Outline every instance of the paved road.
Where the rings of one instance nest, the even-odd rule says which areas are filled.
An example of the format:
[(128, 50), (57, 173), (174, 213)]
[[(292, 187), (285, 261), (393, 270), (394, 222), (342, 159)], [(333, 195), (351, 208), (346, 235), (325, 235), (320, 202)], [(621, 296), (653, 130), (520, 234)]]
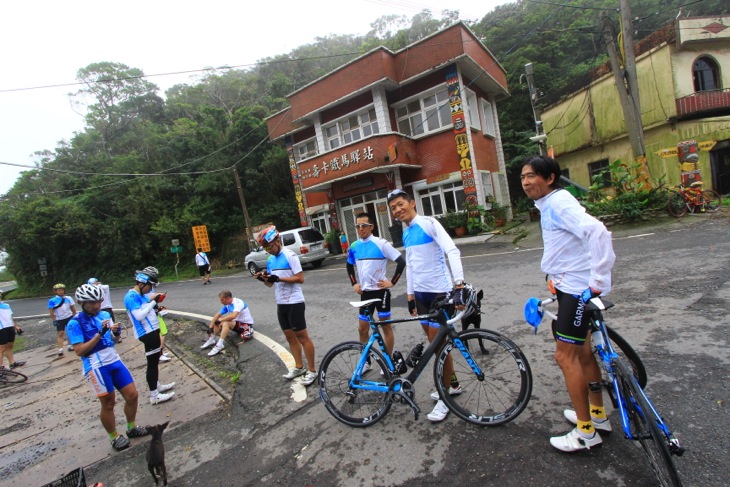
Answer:
[[(530, 236), (514, 245), (507, 236), (461, 247), (468, 280), (485, 290), (483, 325), (513, 337), (529, 358), (535, 382), (532, 399), (525, 412), (510, 424), (493, 429), (470, 426), (452, 416), (441, 424), (432, 424), (424, 417), (415, 422), (409, 408), (396, 405), (384, 420), (371, 428), (353, 429), (336, 422), (319, 403), (314, 386), (300, 402), (280, 376), (285, 370), (278, 358), (261, 344), (241, 348), (243, 373), (229, 410), (213, 411), (209, 417), (179, 427), (165, 436), (171, 485), (236, 486), (240, 485), (333, 486), (441, 485), (446, 482), (462, 485), (538, 486), (589, 485), (655, 485), (639, 452), (616, 433), (607, 438), (602, 449), (576, 455), (564, 455), (549, 447), (548, 436), (568, 430), (560, 411), (569, 405), (560, 373), (552, 358), (553, 345), (547, 326), (534, 336), (520, 315), (526, 297), (546, 295), (539, 263), (541, 252), (538, 230), (533, 225)], [(677, 462), (688, 486), (724, 486), (730, 477), (727, 409), (730, 354), (728, 350), (728, 305), (730, 301), (730, 243), (727, 219), (703, 218), (686, 219), (660, 227), (625, 228), (614, 232), (617, 259), (613, 299), (618, 305), (607, 315), (609, 322), (637, 348), (651, 376), (648, 391), (689, 451)], [(357, 299), (347, 284), (343, 260), (330, 260), (320, 270), (306, 270), (305, 291), (310, 332), (317, 347), (318, 359), (332, 344), (356, 338), (354, 313), (342, 303)], [(208, 314), (217, 308), (216, 292), (228, 287), (251, 304), (258, 331), (284, 344), (276, 322), (272, 291), (244, 275), (214, 279), (213, 286), (201, 286), (199, 282), (163, 284), (169, 307)], [(133, 448), (89, 469), (90, 477), (112, 486), (150, 485), (142, 448)], [(397, 346), (406, 351), (424, 338), (416, 325), (400, 325), (396, 330)], [(426, 412), (430, 408), (431, 374), (424, 374), (416, 385), (416, 400)], [(405, 311), (404, 285), (395, 288), (394, 309)], [(12, 302), (16, 315), (21, 315), (26, 304), (37, 309), (40, 303), (27, 300)], [(122, 290), (114, 292), (115, 304), (120, 305)]]

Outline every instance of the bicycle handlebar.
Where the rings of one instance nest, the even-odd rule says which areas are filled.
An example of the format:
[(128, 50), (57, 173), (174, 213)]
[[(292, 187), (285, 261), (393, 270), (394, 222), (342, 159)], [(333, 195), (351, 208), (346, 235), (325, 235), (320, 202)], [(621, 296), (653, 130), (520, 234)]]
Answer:
[[(414, 316), (404, 319), (387, 320), (390, 322), (403, 322), (428, 319), (430, 320), (438, 318), (440, 315), (442, 308), (447, 305), (453, 305), (453, 299), (442, 301), (442, 305), (437, 308), (433, 313)], [(361, 308), (371, 304), (377, 303), (382, 300), (375, 298), (363, 301), (354, 301), (348, 303), (355, 308)], [(445, 322), (448, 326), (462, 319), (466, 311), (466, 308), (457, 311), (458, 313)]]

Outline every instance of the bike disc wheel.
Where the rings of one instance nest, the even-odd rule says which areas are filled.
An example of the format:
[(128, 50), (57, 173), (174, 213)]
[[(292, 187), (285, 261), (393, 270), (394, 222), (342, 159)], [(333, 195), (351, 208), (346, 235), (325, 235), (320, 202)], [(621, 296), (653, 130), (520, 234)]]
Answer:
[[(478, 377), (461, 351), (449, 340), (437, 354), (434, 370), (434, 379), (438, 393), (450, 410), (460, 418), (468, 422), (482, 426), (497, 426), (513, 420), (524, 410), (530, 399), (532, 387), (532, 377), (528, 361), (522, 352), (511, 340), (491, 330), (478, 329), (459, 332), (457, 336), (467, 348), (470, 358), (481, 370), (483, 377)], [(448, 355), (452, 358), (455, 373), (463, 392), (458, 395), (449, 395), (445, 390), (443, 383), (444, 364)]]
[(681, 487), (682, 483), (672, 457), (669, 445), (669, 439), (659, 426), (660, 422), (642, 391), (635, 381), (631, 379), (633, 374), (628, 365), (623, 360), (614, 360), (614, 367), (625, 401), (625, 406), (631, 424), (633, 439), (639, 442), (656, 477), (662, 487)]
[(675, 192), (676, 193), (671, 193), (668, 199), (668, 210), (670, 214), (676, 217), (681, 217), (685, 215), (688, 210), (687, 205), (685, 199), (681, 193)]
[(21, 373), (10, 370), (2, 370), (0, 373), (0, 383), (10, 384), (17, 383), (21, 383), (27, 381), (27, 376)]
[(701, 197), (701, 205), (697, 206), (696, 211), (711, 213), (717, 212), (720, 208), (721, 204), (721, 199), (720, 195), (716, 192), (712, 190), (703, 190)]
[[(648, 376), (644, 365), (636, 351), (631, 346), (618, 332), (606, 325), (605, 325), (608, 336), (611, 342), (612, 347), (618, 356), (622, 358), (629, 363), (634, 375), (642, 389), (645, 388), (648, 381)], [(600, 365), (601, 359), (597, 356), (597, 360)]]
[[(349, 385), (354, 376), (358, 362), (363, 352), (364, 344), (357, 342), (345, 342), (334, 347), (327, 353), (320, 364), (319, 379), (320, 398), (328, 411), (338, 420), (347, 425), (357, 427), (365, 427), (376, 423), (387, 413), (391, 406), (387, 392), (380, 392), (354, 388)], [(380, 351), (371, 347), (370, 353), (371, 363), (371, 369), (364, 374), (364, 379), (387, 385), (392, 376)]]

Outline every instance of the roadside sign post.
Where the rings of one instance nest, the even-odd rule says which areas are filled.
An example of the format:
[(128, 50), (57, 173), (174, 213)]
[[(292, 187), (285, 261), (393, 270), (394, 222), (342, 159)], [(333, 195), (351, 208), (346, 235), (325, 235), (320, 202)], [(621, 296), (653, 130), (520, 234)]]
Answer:
[(178, 267), (180, 260), (180, 254), (183, 252), (184, 248), (179, 245), (179, 239), (173, 239), (171, 243), (172, 243), (171, 252), (176, 255), (176, 263), (175, 265), (176, 279), (179, 279)]

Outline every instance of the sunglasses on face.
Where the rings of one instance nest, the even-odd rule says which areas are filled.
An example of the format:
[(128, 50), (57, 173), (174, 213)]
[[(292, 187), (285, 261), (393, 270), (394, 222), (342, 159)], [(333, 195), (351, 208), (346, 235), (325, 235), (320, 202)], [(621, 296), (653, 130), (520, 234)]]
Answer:
[(400, 196), (405, 196), (407, 199), (409, 194), (402, 189), (396, 189), (388, 193), (387, 198), (387, 202), (390, 202), (391, 200), (396, 198)]
[(371, 226), (373, 226), (373, 224), (365, 223), (360, 223), (355, 225), (357, 227), (355, 228), (362, 229), (367, 228)]

